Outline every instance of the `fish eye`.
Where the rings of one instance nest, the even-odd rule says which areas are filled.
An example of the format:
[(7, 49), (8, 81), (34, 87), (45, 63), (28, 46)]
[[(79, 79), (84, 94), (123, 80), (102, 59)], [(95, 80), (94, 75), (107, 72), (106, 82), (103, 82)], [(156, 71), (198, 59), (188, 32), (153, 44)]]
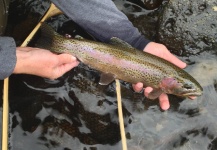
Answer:
[(182, 86), (187, 89), (192, 89), (193, 88), (192, 84), (191, 84), (186, 83)]

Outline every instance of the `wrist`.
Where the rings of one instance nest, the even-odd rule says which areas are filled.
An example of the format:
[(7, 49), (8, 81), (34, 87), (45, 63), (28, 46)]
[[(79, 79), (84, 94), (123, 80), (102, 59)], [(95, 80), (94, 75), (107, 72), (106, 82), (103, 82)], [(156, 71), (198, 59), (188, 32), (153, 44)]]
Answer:
[(153, 46), (157, 43), (153, 42), (149, 42), (144, 48), (143, 51), (146, 52), (150, 50), (152, 47), (153, 49)]

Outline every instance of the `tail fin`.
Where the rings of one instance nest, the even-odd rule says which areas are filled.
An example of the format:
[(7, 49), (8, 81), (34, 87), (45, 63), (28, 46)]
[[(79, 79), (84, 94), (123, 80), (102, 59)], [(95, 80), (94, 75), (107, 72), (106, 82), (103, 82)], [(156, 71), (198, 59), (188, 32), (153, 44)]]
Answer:
[(53, 30), (52, 27), (51, 27), (47, 24), (46, 23), (42, 23), (41, 28), (40, 26), (41, 32), (41, 36), (38, 41), (37, 40), (36, 46), (40, 48), (49, 49), (51, 48), (53, 43), (55, 42), (55, 38), (59, 37), (60, 35)]

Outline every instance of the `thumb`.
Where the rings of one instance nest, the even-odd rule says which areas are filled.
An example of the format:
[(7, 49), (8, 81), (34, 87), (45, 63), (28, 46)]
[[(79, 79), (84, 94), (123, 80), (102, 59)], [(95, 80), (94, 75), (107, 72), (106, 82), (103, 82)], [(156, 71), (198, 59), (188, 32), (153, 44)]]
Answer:
[(73, 56), (69, 54), (60, 54), (59, 56), (58, 54), (59, 64), (59, 65), (63, 64), (72, 63), (77, 61), (76, 57)]
[(58, 60), (59, 60), (57, 65), (54, 69), (53, 72), (54, 70), (54, 75), (53, 77), (54, 79), (59, 77), (61, 76), (73, 68), (77, 66), (78, 66), (79, 62), (77, 61), (76, 57), (73, 56), (68, 54), (59, 54), (61, 55), (57, 55)]

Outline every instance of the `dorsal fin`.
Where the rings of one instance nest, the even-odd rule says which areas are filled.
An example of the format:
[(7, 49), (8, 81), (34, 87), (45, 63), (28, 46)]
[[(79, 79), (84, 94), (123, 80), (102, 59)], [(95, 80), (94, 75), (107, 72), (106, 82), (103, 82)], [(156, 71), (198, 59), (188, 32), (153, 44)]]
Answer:
[(116, 37), (113, 37), (111, 38), (109, 43), (113, 45), (118, 46), (124, 48), (129, 48), (127, 49), (131, 48), (133, 49), (133, 47), (131, 45), (124, 41)]

